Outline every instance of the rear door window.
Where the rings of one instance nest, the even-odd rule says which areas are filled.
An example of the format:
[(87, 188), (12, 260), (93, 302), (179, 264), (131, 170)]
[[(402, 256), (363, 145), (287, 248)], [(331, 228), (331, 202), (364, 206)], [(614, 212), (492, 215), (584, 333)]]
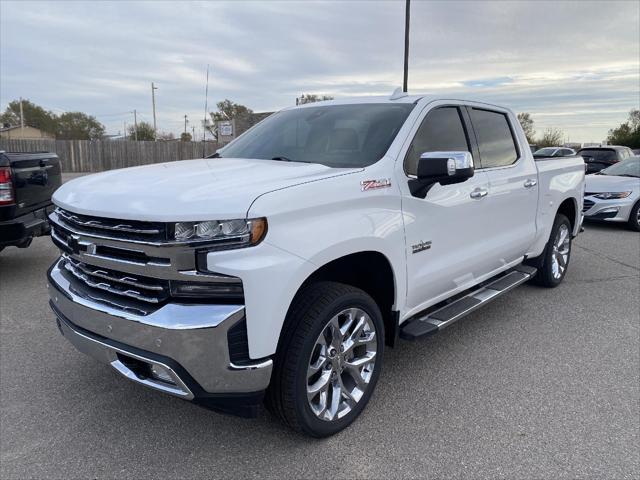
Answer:
[(516, 162), (518, 158), (518, 150), (516, 144), (507, 116), (503, 113), (481, 109), (472, 108), (469, 112), (478, 143), (482, 167), (486, 168), (501, 167), (510, 165)]
[(459, 151), (470, 152), (469, 144), (458, 107), (440, 107), (429, 112), (418, 129), (405, 158), (404, 166), (405, 172), (409, 175), (416, 175), (418, 161), (421, 155), (426, 152), (449, 151)]

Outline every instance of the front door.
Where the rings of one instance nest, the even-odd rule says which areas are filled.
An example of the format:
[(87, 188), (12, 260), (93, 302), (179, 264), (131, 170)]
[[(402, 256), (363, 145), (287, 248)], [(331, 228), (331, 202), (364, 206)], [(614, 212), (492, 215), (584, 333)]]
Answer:
[[(412, 195), (402, 182), (402, 204), (405, 227), (408, 289), (406, 309), (407, 314), (414, 313), (449, 296), (452, 292), (469, 287), (476, 283), (476, 279), (489, 271), (493, 260), (486, 258), (492, 247), (483, 238), (488, 215), (486, 205), (489, 183), (486, 174), (480, 170), (465, 182), (444, 186), (437, 184), (430, 189), (425, 198), (418, 198)], [(460, 106), (447, 105), (431, 109), (421, 122), (404, 157), (403, 173), (407, 179), (416, 174), (418, 159), (422, 153), (438, 151), (472, 151), (469, 132)]]

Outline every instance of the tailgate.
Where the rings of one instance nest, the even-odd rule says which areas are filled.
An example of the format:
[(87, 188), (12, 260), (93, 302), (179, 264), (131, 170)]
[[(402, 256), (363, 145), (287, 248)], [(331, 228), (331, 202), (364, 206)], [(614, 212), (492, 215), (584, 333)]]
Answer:
[(16, 216), (26, 213), (51, 202), (52, 193), (61, 185), (61, 169), (59, 159), (55, 153), (4, 153), (9, 159), (12, 172), (12, 176), (15, 190), (17, 211)]

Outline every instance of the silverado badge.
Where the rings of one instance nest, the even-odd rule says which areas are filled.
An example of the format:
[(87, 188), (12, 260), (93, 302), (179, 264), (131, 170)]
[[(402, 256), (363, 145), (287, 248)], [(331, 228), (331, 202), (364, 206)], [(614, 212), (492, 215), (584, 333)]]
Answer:
[(418, 253), (422, 251), (430, 249), (431, 247), (432, 242), (430, 241), (420, 241), (418, 244), (412, 245), (412, 252), (413, 254)]

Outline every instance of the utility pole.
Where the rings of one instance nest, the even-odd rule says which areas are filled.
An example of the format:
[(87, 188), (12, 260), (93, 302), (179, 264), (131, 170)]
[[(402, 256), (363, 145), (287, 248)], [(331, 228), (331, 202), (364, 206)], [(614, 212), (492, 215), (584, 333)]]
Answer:
[(20, 109), (20, 122), (21, 130), (25, 129), (24, 128), (24, 122), (23, 107), (22, 98), (20, 97), (19, 105)]
[(404, 59), (404, 70), (403, 91), (406, 92), (408, 91), (408, 71), (409, 49), (409, 40), (410, 18), (410, 0), (406, 0), (405, 17), (405, 26)]
[(205, 158), (206, 148), (206, 138), (208, 106), (208, 94), (209, 72), (209, 63), (207, 66), (206, 82), (205, 95), (205, 104), (203, 126), (202, 150), (202, 157)]
[(154, 141), (156, 140), (157, 132), (156, 115), (155, 94), (155, 90), (159, 88), (155, 86), (153, 82), (152, 82), (151, 86), (152, 100), (153, 113), (154, 133)]
[(134, 132), (134, 136), (136, 143), (138, 140), (138, 135), (137, 112), (135, 108), (133, 112), (134, 114), (134, 126), (135, 130)]
[(123, 122), (124, 134), (124, 139), (126, 142), (127, 138), (127, 130), (126, 121)]
[(184, 118), (184, 132), (186, 135), (187, 131), (187, 125), (188, 121), (187, 117), (188, 117), (185, 113)]
[(195, 126), (192, 126), (192, 141), (195, 141)]

